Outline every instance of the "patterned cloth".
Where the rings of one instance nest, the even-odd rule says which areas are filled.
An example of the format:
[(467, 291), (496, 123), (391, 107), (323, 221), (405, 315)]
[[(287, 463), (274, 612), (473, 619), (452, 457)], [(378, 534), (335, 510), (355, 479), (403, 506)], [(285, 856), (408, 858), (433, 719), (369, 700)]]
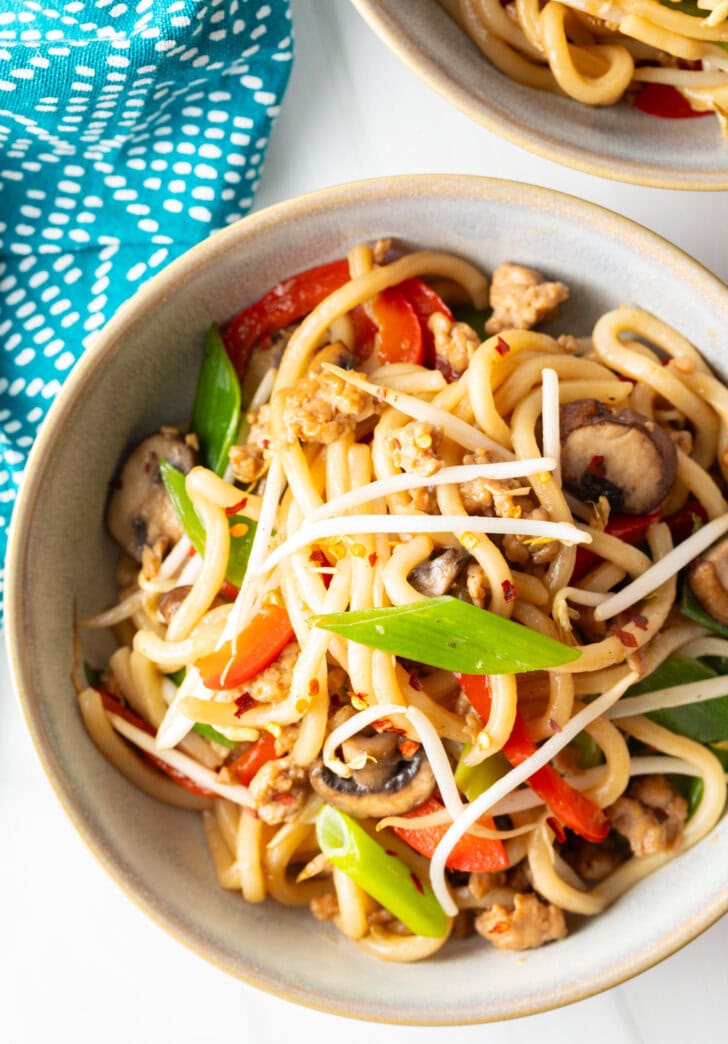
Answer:
[[(100, 0), (0, 0), (0, 564), (4, 557), (9, 517), (34, 433), (75, 362), (113, 312), (146, 279), (210, 231), (240, 218), (251, 206), (272, 124), (286, 86), (292, 62), (292, 35), (288, 0)], [(0, 570), (0, 623), (2, 618), (2, 574)]]

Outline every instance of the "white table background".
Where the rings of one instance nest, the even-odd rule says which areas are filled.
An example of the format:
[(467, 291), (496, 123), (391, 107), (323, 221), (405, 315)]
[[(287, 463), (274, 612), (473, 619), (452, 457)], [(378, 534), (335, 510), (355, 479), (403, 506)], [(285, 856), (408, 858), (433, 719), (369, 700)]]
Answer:
[[(237, 982), (183, 948), (150, 922), (108, 878), (67, 820), (39, 766), (13, 698), (4, 648), (0, 653), (0, 881), (1, 908), (0, 1039), (12, 1044), (73, 1040), (77, 1042), (181, 1044), (218, 1039), (277, 1044), (289, 1035), (300, 1044), (336, 1037), (355, 1044), (375, 1038), (382, 1042), (474, 1040), (490, 1044), (589, 1040), (590, 1044), (670, 1044), (710, 1032), (714, 1041), (727, 1040), (725, 1001), (728, 984), (728, 918), (658, 967), (607, 993), (561, 1010), (497, 1025), (443, 1029), (370, 1026), (295, 1007)], [(275, 132), (256, 204), (259, 208), (300, 193), (341, 182), (396, 173), (457, 172), (515, 179), (555, 188), (605, 206), (634, 219), (676, 243), (728, 281), (728, 194), (671, 192), (617, 184), (572, 171), (526, 153), (478, 127), (423, 85), (387, 51), (345, 0), (293, 0), (297, 60)]]

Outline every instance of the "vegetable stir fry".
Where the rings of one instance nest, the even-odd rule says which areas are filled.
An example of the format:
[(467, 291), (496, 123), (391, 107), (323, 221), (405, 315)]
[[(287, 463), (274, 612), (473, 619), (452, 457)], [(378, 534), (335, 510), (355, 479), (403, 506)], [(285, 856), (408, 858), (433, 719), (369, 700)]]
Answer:
[(708, 834), (724, 812), (728, 758), (728, 392), (685, 338), (652, 315), (624, 306), (601, 316), (592, 329), (549, 334), (568, 318), (568, 287), (531, 269), (506, 261), (489, 278), (467, 260), (436, 251), (400, 252), (386, 240), (285, 279), (206, 337), (189, 429), (162, 428), (134, 449), (122, 466), (108, 503), (107, 526), (121, 548), (118, 603), (82, 623), (112, 630), (118, 645), (107, 665), (87, 668), (78, 701), (90, 738), (121, 773), (156, 799), (200, 812), (219, 884), (250, 901), (306, 906), (370, 955), (391, 961), (418, 961), (470, 934), (503, 949), (528, 949), (565, 937), (575, 914), (594, 916), (644, 876)]

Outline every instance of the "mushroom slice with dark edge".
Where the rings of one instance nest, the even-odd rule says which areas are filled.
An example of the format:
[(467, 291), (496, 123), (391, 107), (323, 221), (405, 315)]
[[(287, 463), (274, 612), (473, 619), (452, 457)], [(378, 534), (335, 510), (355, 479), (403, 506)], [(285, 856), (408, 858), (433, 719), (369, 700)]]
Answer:
[(456, 582), (467, 565), (471, 557), (468, 552), (451, 548), (435, 551), (432, 556), (412, 569), (408, 576), (408, 582), (420, 593), (428, 597), (437, 597), (447, 594), (451, 587)]
[(183, 529), (163, 483), (160, 472), (160, 460), (165, 459), (185, 474), (195, 465), (195, 452), (178, 433), (161, 431), (150, 436), (139, 443), (126, 459), (109, 501), (107, 512), (107, 526), (112, 536), (131, 557), (141, 563), (143, 547), (157, 547), (161, 540), (164, 549), (181, 538)]
[(689, 582), (691, 590), (707, 613), (722, 624), (728, 626), (728, 536), (714, 545), (691, 565), (689, 572)]
[(614, 510), (630, 514), (647, 514), (662, 502), (674, 484), (677, 471), (677, 451), (667, 433), (648, 417), (627, 409), (614, 412), (595, 399), (580, 399), (562, 406), (560, 413), (562, 451), (561, 462), (564, 485), (582, 500), (596, 501), (604, 495)]
[(346, 761), (361, 767), (353, 768), (351, 778), (339, 777), (319, 760), (310, 769), (309, 776), (312, 787), (326, 802), (356, 818), (374, 818), (405, 813), (417, 807), (430, 796), (435, 786), (435, 779), (421, 745), (410, 758), (403, 756), (399, 750), (397, 733), (384, 733), (372, 735), (361, 733), (342, 744), (342, 752)]

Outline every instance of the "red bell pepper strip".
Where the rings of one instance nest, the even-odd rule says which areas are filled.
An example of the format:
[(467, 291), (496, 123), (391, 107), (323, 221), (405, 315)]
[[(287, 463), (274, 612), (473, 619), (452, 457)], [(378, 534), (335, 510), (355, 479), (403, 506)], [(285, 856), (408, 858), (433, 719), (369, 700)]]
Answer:
[[(609, 825), (605, 815), (596, 803), (573, 787), (550, 765), (545, 765), (526, 780), (528, 784), (562, 824), (589, 841), (599, 842), (605, 839), (609, 832)], [(504, 757), (515, 767), (535, 753), (538, 748), (531, 738), (526, 723), (517, 711), (512, 733), (503, 748)], [(489, 681), (486, 675), (463, 675), (458, 676), (460, 685), (476, 711), (485, 723), (490, 715), (491, 699)]]
[(262, 732), (257, 740), (252, 743), (247, 749), (230, 762), (228, 766), (241, 784), (248, 786), (262, 766), (276, 757), (275, 740), (269, 732)]
[(203, 657), (196, 663), (206, 687), (215, 690), (235, 689), (259, 673), (275, 660), (283, 649), (295, 637), (286, 609), (274, 604), (262, 607), (257, 615), (235, 640), (234, 647), (229, 641), (219, 649)]
[[(498, 839), (484, 838), (467, 832), (454, 846), (446, 862), (448, 868), (465, 872), (496, 872), (507, 868), (509, 864), (508, 857), (503, 843)], [(439, 826), (410, 829), (398, 826), (391, 828), (403, 841), (416, 851), (427, 858), (431, 858), (438, 844), (448, 829), (447, 824)], [(417, 808), (405, 814), (404, 819), (429, 815), (443, 810), (443, 804), (431, 797)], [(480, 821), (481, 825), (492, 828), (494, 824), (491, 817), (483, 817)]]
[(349, 280), (350, 274), (347, 259), (339, 259), (296, 274), (277, 284), (255, 303), (242, 311), (229, 323), (222, 336), (228, 353), (239, 374), (243, 375), (252, 347), (265, 335), (282, 328), (307, 315), (324, 299)]
[(443, 313), (449, 320), (453, 321), (454, 317), (449, 307), (433, 289), (419, 278), (413, 277), (399, 284), (398, 288), (413, 308), (421, 330), (424, 352), (424, 365), (430, 368), (439, 368), (438, 359), (435, 349), (434, 336), (428, 325), (428, 320), (433, 313)]
[(713, 111), (696, 111), (691, 107), (689, 102), (677, 89), (670, 85), (654, 83), (647, 83), (635, 97), (634, 104), (641, 111), (647, 114), (663, 118), (676, 119), (690, 118), (711, 115)]
[(372, 305), (372, 316), (378, 327), (378, 333), (375, 344), (379, 361), (384, 364), (405, 362), (421, 364), (424, 356), (422, 330), (414, 309), (399, 287), (391, 287), (379, 293)]
[[(644, 539), (650, 525), (660, 520), (660, 507), (645, 515), (611, 514), (604, 531), (633, 546), (637, 545)], [(580, 546), (577, 550), (574, 569), (569, 583), (575, 583), (599, 563), (600, 557), (587, 548)]]
[[(176, 768), (149, 752), (138, 750), (136, 752), (179, 785), (190, 792), (201, 796), (215, 798), (220, 796), (200, 785)], [(107, 711), (115, 714), (150, 735), (155, 735), (155, 730), (145, 721), (131, 710), (105, 691), (97, 688), (102, 700), (102, 704)]]

